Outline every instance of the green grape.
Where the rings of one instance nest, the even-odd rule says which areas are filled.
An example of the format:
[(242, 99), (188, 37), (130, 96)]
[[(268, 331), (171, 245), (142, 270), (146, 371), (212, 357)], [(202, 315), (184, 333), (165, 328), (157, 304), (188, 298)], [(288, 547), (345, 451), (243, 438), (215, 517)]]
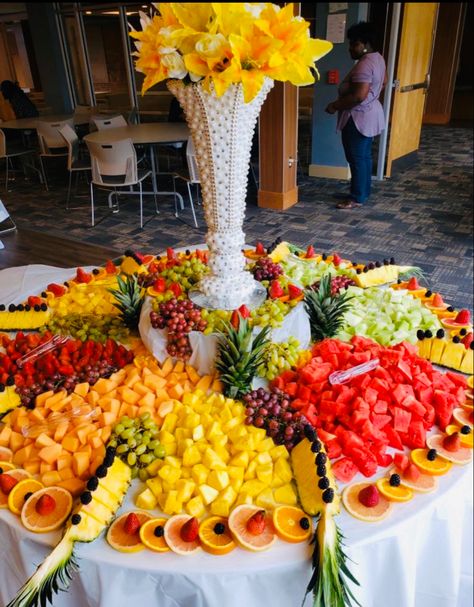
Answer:
[(120, 423), (116, 425), (114, 429), (114, 433), (117, 435), (119, 435), (124, 431), (125, 427), (121, 424)]
[(164, 458), (166, 455), (166, 450), (164, 446), (160, 444), (159, 446), (154, 449), (154, 455), (158, 458)]
[(137, 447), (135, 451), (135, 452), (137, 455), (141, 455), (145, 453), (147, 450), (147, 446), (143, 444), (142, 444), (138, 446)]
[(136, 445), (137, 447), (137, 442), (135, 438), (133, 437), (127, 440), (128, 447), (131, 449), (135, 449)]
[(131, 474), (132, 478), (136, 478), (138, 475), (139, 470), (138, 466), (135, 465), (135, 466), (131, 468)]
[(152, 439), (148, 444), (148, 448), (152, 450), (155, 450), (160, 444), (159, 440), (155, 439)]
[(128, 428), (124, 430), (123, 430), (120, 436), (121, 436), (122, 439), (128, 440), (128, 439), (133, 437), (134, 431), (134, 429), (132, 428)]
[(127, 462), (129, 466), (133, 466), (135, 465), (137, 460), (137, 455), (134, 453), (132, 452), (128, 454), (127, 458)]
[(146, 465), (150, 464), (153, 460), (153, 455), (149, 453), (145, 453), (147, 454), (142, 454), (139, 458), (140, 463), (142, 463)]
[(129, 446), (125, 443), (118, 445), (116, 452), (120, 455), (123, 454), (127, 453), (129, 450)]
[(138, 476), (142, 482), (145, 482), (150, 476), (146, 469), (142, 468), (138, 470)]

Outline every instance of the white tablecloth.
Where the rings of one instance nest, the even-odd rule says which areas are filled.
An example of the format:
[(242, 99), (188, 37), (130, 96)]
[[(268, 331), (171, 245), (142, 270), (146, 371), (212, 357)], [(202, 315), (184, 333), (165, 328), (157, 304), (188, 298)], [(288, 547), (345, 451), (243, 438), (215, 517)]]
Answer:
[[(362, 585), (353, 591), (363, 607), (472, 607), (472, 566), (473, 539), (472, 464), (464, 467), (454, 466), (446, 476), (440, 477), (437, 492), (430, 494), (418, 494), (408, 503), (395, 505), (388, 520), (373, 524), (361, 522), (342, 512), (337, 521), (346, 538), (346, 552), (353, 561), (351, 569)], [(215, 557), (202, 552), (198, 556), (182, 557), (171, 553), (157, 554), (148, 551), (127, 555), (115, 551), (101, 538), (90, 544), (79, 544), (76, 551), (81, 565), (68, 593), (57, 596), (53, 602), (56, 607), (123, 607), (130, 605), (169, 607), (299, 607), (310, 575), (309, 548), (300, 544), (292, 545), (280, 541), (267, 552), (253, 553), (238, 549), (223, 557)], [(59, 538), (59, 534), (34, 535), (23, 529), (14, 515), (7, 511), (0, 510), (0, 605), (6, 605)], [(21, 301), (22, 296), (42, 290), (47, 282), (67, 280), (75, 271), (41, 266), (0, 271), (0, 299), (6, 303)], [(129, 492), (122, 511), (132, 509), (135, 490)], [(311, 604), (309, 597), (304, 607)]]

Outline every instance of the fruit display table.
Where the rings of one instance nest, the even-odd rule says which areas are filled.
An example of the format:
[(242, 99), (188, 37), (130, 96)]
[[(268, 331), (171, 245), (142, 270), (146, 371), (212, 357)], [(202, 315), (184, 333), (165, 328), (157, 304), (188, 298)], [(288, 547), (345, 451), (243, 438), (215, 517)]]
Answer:
[[(306, 544), (291, 544), (278, 540), (267, 552), (251, 553), (239, 548), (219, 558), (201, 551), (185, 558), (171, 552), (162, 554), (145, 551), (134, 554), (123, 554), (112, 549), (103, 538), (89, 544), (79, 544), (75, 550), (81, 568), (74, 576), (69, 592), (57, 595), (52, 603), (57, 607), (117, 607), (128, 604), (201, 607), (239, 607), (243, 604), (253, 607), (269, 604), (279, 607), (300, 606), (311, 572), (310, 562), (311, 548)], [(418, 495), (408, 503), (396, 505), (388, 520), (370, 524), (352, 518), (343, 510), (338, 518), (338, 524), (346, 539), (346, 553), (352, 559), (351, 570), (360, 583), (360, 588), (350, 587), (363, 607), (467, 607), (472, 567), (472, 466), (455, 466), (446, 476), (440, 477), (437, 492)], [(0, 604), (6, 604), (59, 540), (60, 531), (35, 536), (24, 529), (16, 516), (4, 509), (0, 511)], [(63, 282), (76, 271), (45, 266), (28, 266), (0, 271), (0, 292), (5, 300), (19, 302), (29, 294), (39, 291), (49, 282)], [(133, 509), (139, 483), (135, 480), (118, 514)], [(308, 596), (304, 606), (312, 605)], [(360, 474), (355, 480), (365, 480)]]

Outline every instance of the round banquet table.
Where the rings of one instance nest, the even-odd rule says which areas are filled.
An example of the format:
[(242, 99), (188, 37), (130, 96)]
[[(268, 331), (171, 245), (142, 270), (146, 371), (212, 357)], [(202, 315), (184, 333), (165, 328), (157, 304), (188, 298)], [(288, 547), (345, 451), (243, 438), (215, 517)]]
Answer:
[[(202, 552), (185, 558), (172, 553), (153, 553), (147, 550), (132, 554), (116, 553), (102, 537), (91, 543), (75, 545), (81, 569), (75, 574), (69, 591), (53, 598), (54, 607), (124, 607), (130, 604), (166, 607), (300, 607), (311, 573), (309, 545), (285, 543), (279, 540), (267, 552), (251, 553), (238, 548), (226, 556), (216, 557)], [(465, 466), (454, 466), (447, 475), (440, 477), (438, 489), (430, 494), (418, 494), (407, 504), (395, 504), (389, 518), (378, 523), (367, 523), (356, 520), (343, 510), (336, 520), (344, 535), (352, 572), (361, 584), (360, 588), (350, 587), (363, 607), (470, 607), (472, 603), (472, 541), (473, 537), (472, 464)], [(17, 517), (8, 511), (0, 509), (0, 604), (5, 606), (61, 537), (59, 532), (41, 535), (31, 534), (22, 527)], [(64, 281), (76, 271), (45, 266), (26, 266), (0, 271), (0, 298), (2, 302), (18, 303), (27, 295), (41, 290), (48, 281)], [(119, 512), (131, 510), (139, 485), (135, 480)], [(309, 596), (304, 605), (308, 607), (312, 604)], [(382, 476), (386, 470), (380, 469), (378, 476)]]
[(75, 114), (53, 115), (42, 115), (35, 117), (16, 119), (11, 120), (0, 123), (0, 128), (4, 129), (27, 130), (33, 130), (37, 128), (38, 122), (44, 121), (51, 122), (58, 122), (73, 119), (74, 126), (81, 126), (89, 123), (90, 117), (90, 113), (79, 113)]
[(186, 141), (189, 137), (189, 129), (185, 123), (170, 123), (145, 123), (105, 129), (88, 134), (84, 137), (84, 141), (105, 144), (112, 143), (124, 139), (130, 139), (134, 145), (147, 145), (173, 143)]

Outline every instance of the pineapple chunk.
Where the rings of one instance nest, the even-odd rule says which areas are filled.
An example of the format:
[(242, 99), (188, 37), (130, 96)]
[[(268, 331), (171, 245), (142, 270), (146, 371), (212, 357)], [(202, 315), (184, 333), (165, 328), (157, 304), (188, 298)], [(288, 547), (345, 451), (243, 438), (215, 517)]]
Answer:
[(241, 491), (238, 495), (235, 504), (235, 506), (243, 504), (247, 504), (252, 505), (253, 503), (253, 498), (249, 494), (244, 491)]
[(290, 482), (293, 477), (293, 473), (292, 472), (291, 467), (287, 459), (279, 458), (275, 463), (274, 467), (274, 471), (276, 475), (277, 475), (286, 483)]
[(226, 471), (222, 471), (212, 470), (209, 474), (207, 481), (209, 485), (219, 491), (225, 489), (229, 484), (229, 475)]
[(208, 484), (203, 484), (198, 487), (199, 493), (203, 500), (204, 504), (208, 505), (214, 501), (218, 496), (219, 492)]
[(163, 423), (161, 427), (161, 431), (168, 431), (166, 432), (172, 433), (175, 431), (178, 420), (178, 415), (175, 413), (168, 413), (164, 419)]
[(256, 478), (256, 474), (257, 462), (254, 460), (249, 463), (249, 464), (244, 474), (244, 480), (251, 480)]
[(157, 505), (157, 499), (152, 491), (148, 487), (138, 495), (135, 502), (137, 508), (148, 510), (154, 509)]
[(288, 459), (289, 455), (288, 451), (284, 445), (279, 445), (274, 447), (270, 450), (270, 454), (272, 458), (274, 461), (282, 457), (285, 459)]
[(297, 505), (297, 496), (292, 484), (288, 483), (274, 490), (274, 498), (276, 502), (289, 505)]
[(165, 514), (171, 515), (176, 513), (180, 513), (182, 509), (182, 503), (177, 499), (178, 493), (176, 490), (173, 490), (168, 492), (166, 499), (163, 505), (162, 509)]
[(272, 464), (272, 460), (271, 455), (267, 452), (263, 452), (265, 453), (259, 453), (256, 458), (255, 458), (259, 466), (260, 465)]
[(256, 475), (259, 480), (267, 485), (267, 486), (271, 484), (273, 476), (273, 464), (265, 464), (267, 465), (256, 466)]
[(237, 492), (239, 492), (243, 484), (243, 479), (236, 478), (232, 478), (230, 482), (230, 486)]
[(229, 466), (233, 466), (238, 467), (247, 468), (247, 467), (249, 463), (249, 453), (245, 451), (243, 451), (232, 457), (232, 458), (229, 462)]
[(188, 502), (192, 496), (196, 486), (194, 482), (190, 480), (183, 479), (179, 479), (176, 484), (176, 488), (178, 492), (177, 497), (178, 501), (184, 502)]
[[(192, 445), (187, 448), (183, 453), (183, 457), (182, 461), (184, 466), (191, 467), (201, 462), (201, 454), (199, 450), (196, 446), (192, 444)], [(183, 440), (188, 440), (187, 438)]]
[(203, 464), (212, 470), (226, 470), (226, 464), (216, 452), (209, 447), (204, 451)]
[(242, 488), (241, 486), (241, 491), (244, 492), (253, 497), (257, 496), (262, 491), (267, 487), (263, 482), (253, 479), (255, 480), (249, 480), (243, 483)]
[(205, 507), (201, 496), (196, 496), (188, 501), (185, 507), (186, 512), (190, 515), (198, 518), (202, 516), (205, 512)]
[(146, 482), (147, 487), (149, 488), (156, 498), (158, 498), (163, 492), (163, 488), (162, 481), (157, 477), (149, 479)]
[(209, 473), (209, 469), (202, 464), (195, 464), (192, 468), (191, 476), (197, 485), (203, 485), (207, 480)]
[(273, 495), (273, 491), (270, 488), (266, 488), (262, 492), (258, 494), (255, 501), (256, 505), (261, 507), (267, 509), (273, 510), (278, 504), (275, 500)]
[(181, 461), (178, 457), (170, 456), (166, 456), (164, 460), (165, 464), (167, 464), (175, 468), (176, 468), (180, 469), (182, 464), (181, 465)]
[(193, 441), (191, 438), (185, 438), (177, 442), (177, 455), (179, 456), (183, 456), (184, 452), (195, 443)]
[(269, 437), (260, 441), (256, 446), (256, 450), (263, 453), (263, 452), (267, 452), (271, 450), (274, 445), (273, 439)]
[(244, 468), (243, 468), (239, 466), (228, 466), (227, 469), (228, 474), (231, 479), (236, 479), (243, 480), (244, 478)]
[(181, 470), (175, 467), (168, 464), (164, 464), (160, 469), (157, 475), (164, 480), (170, 483), (174, 483), (180, 478), (181, 474)]
[(199, 440), (203, 438), (204, 438), (205, 433), (204, 432), (204, 428), (202, 424), (199, 424), (193, 429), (192, 438), (195, 441)]

